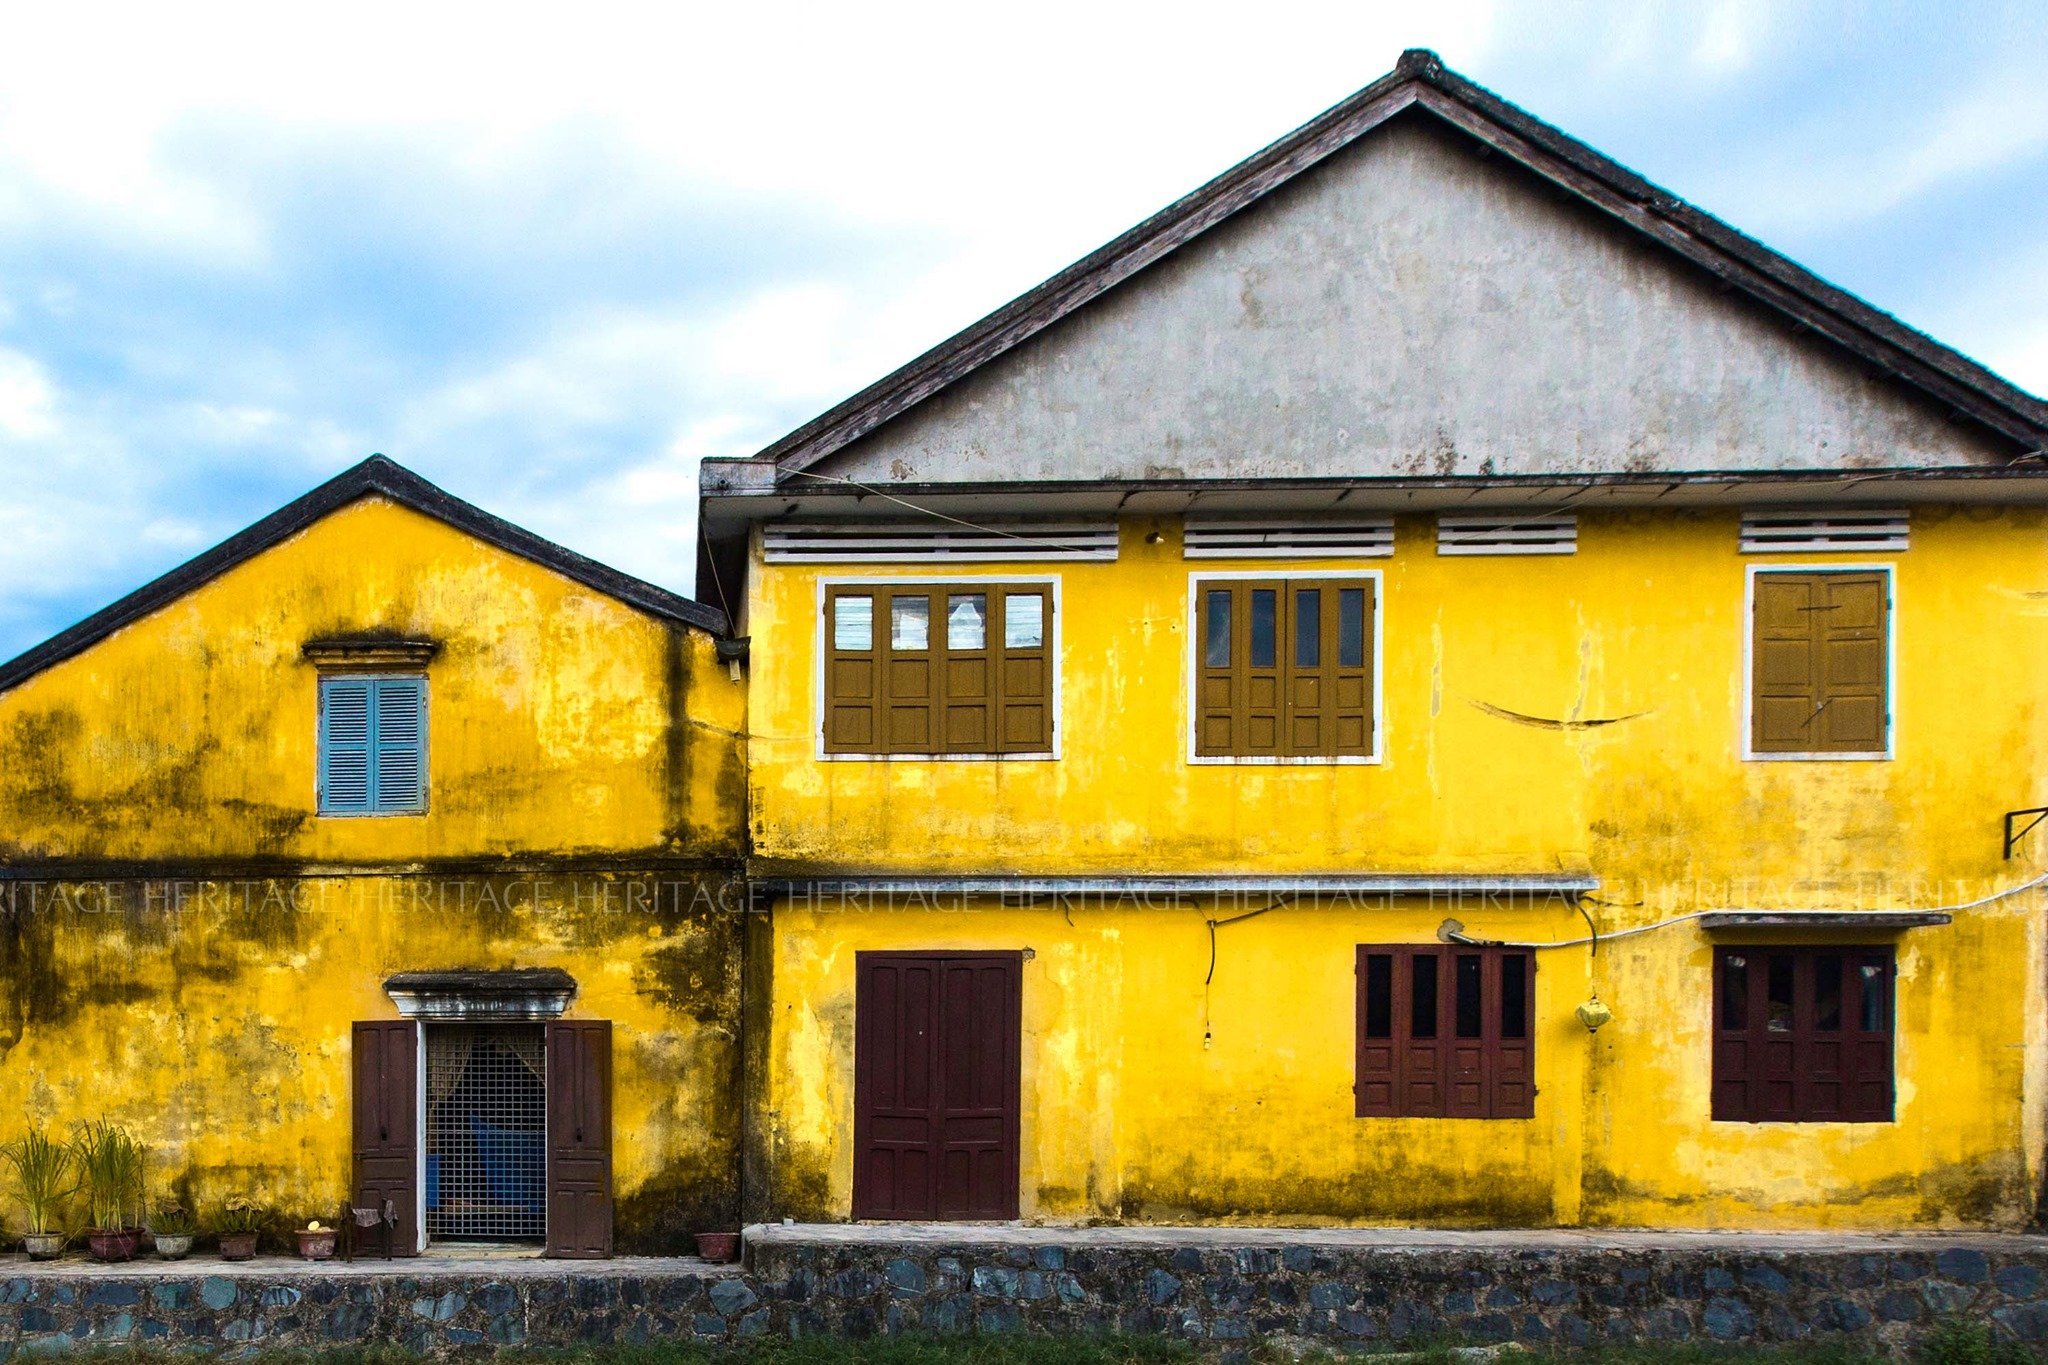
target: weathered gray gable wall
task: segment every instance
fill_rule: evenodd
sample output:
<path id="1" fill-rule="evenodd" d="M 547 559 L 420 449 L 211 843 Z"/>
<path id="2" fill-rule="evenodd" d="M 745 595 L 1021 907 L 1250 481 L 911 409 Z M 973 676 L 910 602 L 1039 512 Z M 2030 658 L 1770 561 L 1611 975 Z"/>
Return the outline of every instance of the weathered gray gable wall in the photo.
<path id="1" fill-rule="evenodd" d="M 1476 142 L 1413 117 L 1398 120 L 960 384 L 825 462 L 820 469 L 859 478 L 911 481 L 1862 467 L 1980 464 L 2003 459 L 2000 447 L 1897 386 L 1867 379 L 1851 359 L 1715 286 L 1686 263 L 1554 193 L 1502 157 L 1481 158 Z"/>

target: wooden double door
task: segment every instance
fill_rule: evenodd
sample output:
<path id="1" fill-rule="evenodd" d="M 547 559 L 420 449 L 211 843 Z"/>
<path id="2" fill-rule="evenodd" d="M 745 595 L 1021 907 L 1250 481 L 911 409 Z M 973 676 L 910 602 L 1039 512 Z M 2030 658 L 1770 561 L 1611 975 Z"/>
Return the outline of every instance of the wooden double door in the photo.
<path id="1" fill-rule="evenodd" d="M 546 1247 L 549 1257 L 594 1258 L 611 1256 L 613 1227 L 611 1022 L 556 1020 L 545 1024 L 545 1153 Z M 394 1254 L 415 1255 L 424 1247 L 425 1050 L 419 1021 L 412 1019 L 361 1021 L 352 1025 L 353 1208 L 381 1209 L 388 1202 L 397 1221 L 390 1244 Z"/>
<path id="2" fill-rule="evenodd" d="M 1021 954 L 1014 952 L 873 952 L 857 957 L 855 1065 L 855 1160 L 853 1210 L 855 1218 L 919 1220 L 998 1220 L 1018 1217 L 1021 996 Z"/>

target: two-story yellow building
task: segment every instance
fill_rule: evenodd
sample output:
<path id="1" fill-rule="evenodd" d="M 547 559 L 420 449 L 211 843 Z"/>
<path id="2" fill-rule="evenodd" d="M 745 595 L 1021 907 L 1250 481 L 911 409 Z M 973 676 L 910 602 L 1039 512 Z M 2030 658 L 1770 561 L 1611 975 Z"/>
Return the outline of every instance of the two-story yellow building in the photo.
<path id="1" fill-rule="evenodd" d="M 2016 1225 L 2033 1217 L 2043 1141 L 2042 835 L 2005 850 L 2006 813 L 2048 801 L 2048 723 L 2031 695 L 2048 662 L 2048 407 L 1420 55 L 1378 83 L 752 459 L 705 463 L 701 594 L 730 603 L 748 640 L 750 865 L 773 940 L 749 1119 L 752 1211 L 798 1217 L 1357 1223 L 1801 1226 Z"/>

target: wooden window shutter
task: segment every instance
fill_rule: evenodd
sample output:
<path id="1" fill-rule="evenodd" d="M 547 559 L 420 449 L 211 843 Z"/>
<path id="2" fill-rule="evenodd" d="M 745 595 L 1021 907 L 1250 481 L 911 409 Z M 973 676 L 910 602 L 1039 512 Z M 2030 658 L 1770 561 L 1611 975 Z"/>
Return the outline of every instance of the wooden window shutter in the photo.
<path id="1" fill-rule="evenodd" d="M 1893 1117 L 1892 953 L 1884 948 L 1747 946 L 1717 949 L 1714 960 L 1712 1090 L 1712 1119 L 1726 1122 L 1889 1122 Z"/>
<path id="2" fill-rule="evenodd" d="M 1237 628 L 1243 610 L 1231 585 L 1204 582 L 1198 590 L 1196 604 L 1196 753 L 1201 756 L 1230 756 L 1238 753 L 1240 739 L 1237 663 L 1241 646 Z"/>
<path id="3" fill-rule="evenodd" d="M 1817 729 L 1818 748 L 1827 752 L 1882 752 L 1887 746 L 1887 676 L 1888 575 L 1876 573 L 1839 573 L 1820 576 L 1817 646 L 1820 654 L 1821 706 Z"/>
<path id="4" fill-rule="evenodd" d="M 318 808 L 324 813 L 365 813 L 371 809 L 371 725 L 372 685 L 369 679 L 333 678 L 321 680 L 317 764 Z"/>
<path id="5" fill-rule="evenodd" d="M 828 589 L 825 612 L 825 748 L 828 753 L 856 755 L 975 755 L 1047 753 L 1052 749 L 1052 585 L 966 581 L 928 584 L 851 585 Z"/>
<path id="6" fill-rule="evenodd" d="M 375 717 L 374 808 L 380 812 L 397 813 L 419 811 L 425 806 L 426 751 L 426 687 L 424 678 L 388 678 L 374 680 Z"/>
<path id="7" fill-rule="evenodd" d="M 1888 576 L 1873 572 L 1765 572 L 1754 575 L 1751 689 L 1752 751 L 1760 753 L 1880 753 L 1888 746 Z"/>
<path id="8" fill-rule="evenodd" d="M 391 1237 L 395 1254 L 415 1255 L 420 1245 L 419 1204 L 420 1131 L 419 1025 L 413 1020 L 356 1021 L 351 1030 L 353 1160 L 352 1203 L 358 1207 L 381 1209 L 388 1200 L 395 1210 L 398 1224 Z"/>
<path id="9" fill-rule="evenodd" d="M 1357 949 L 1356 968 L 1357 1014 L 1355 1114 L 1360 1117 L 1391 1117 L 1399 1113 L 1398 1100 L 1399 1079 L 1398 1046 L 1393 1016 L 1394 953 L 1361 945 Z"/>
<path id="10" fill-rule="evenodd" d="M 1364 757 L 1373 753 L 1373 649 L 1375 591 L 1372 579 L 1199 580 L 1195 592 L 1195 754 L 1204 757 Z"/>
<path id="11" fill-rule="evenodd" d="M 1534 1113 L 1533 1021 L 1534 955 L 1525 950 L 1466 946 L 1360 945 L 1356 954 L 1357 1004 L 1354 1112 L 1361 1117 L 1531 1118 Z"/>
<path id="12" fill-rule="evenodd" d="M 952 753 L 993 753 L 999 751 L 997 694 L 1001 681 L 997 653 L 992 640 L 992 613 L 1001 611 L 1000 595 L 984 587 L 962 585 L 933 593 L 933 645 L 941 657 L 942 750 Z"/>
<path id="13" fill-rule="evenodd" d="M 999 680 L 998 749 L 1005 753 L 1047 753 L 1053 748 L 1053 677 L 1054 601 L 1049 585 L 1007 586 L 990 600 L 1000 603 L 1000 612 L 990 618 L 990 643 Z"/>
<path id="14" fill-rule="evenodd" d="M 1374 579 L 1333 581 L 1327 585 L 1329 605 L 1325 608 L 1331 628 L 1326 633 L 1327 719 L 1331 753 L 1336 756 L 1368 756 L 1374 749 L 1373 655 L 1377 604 Z"/>
<path id="15" fill-rule="evenodd" d="M 829 752 L 862 753 L 880 752 L 881 642 L 877 634 L 877 592 L 862 588 L 832 588 L 827 592 L 822 630 L 826 656 L 825 741 Z"/>
<path id="16" fill-rule="evenodd" d="M 565 1258 L 601 1258 L 611 1256 L 613 1236 L 612 1139 L 611 1128 L 612 1030 L 610 1021 L 554 1021 L 548 1023 L 545 1043 L 547 1131 L 547 1255 Z"/>

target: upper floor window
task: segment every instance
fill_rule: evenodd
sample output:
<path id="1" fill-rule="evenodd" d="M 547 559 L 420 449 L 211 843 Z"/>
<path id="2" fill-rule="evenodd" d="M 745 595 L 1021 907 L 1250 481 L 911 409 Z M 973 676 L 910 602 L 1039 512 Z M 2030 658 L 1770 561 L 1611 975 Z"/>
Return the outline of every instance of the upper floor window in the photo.
<path id="1" fill-rule="evenodd" d="M 1794 1121 L 1889 1122 L 1893 1116 L 1893 951 L 1887 947 L 1720 947 L 1715 955 L 1712 1081 L 1712 1119 L 1739 1122 Z"/>
<path id="2" fill-rule="evenodd" d="M 1055 734 L 1053 584 L 979 580 L 953 583 L 828 584 L 824 604 L 823 751 L 829 756 L 1052 756 Z"/>
<path id="3" fill-rule="evenodd" d="M 1750 753 L 1760 756 L 1831 757 L 1884 757 L 1889 750 L 1889 574 L 1883 570 L 1823 571 L 1752 570 Z"/>
<path id="4" fill-rule="evenodd" d="M 1414 1117 L 1525 1118 L 1533 1117 L 1533 954 L 1528 950 L 1495 946 L 1363 945 L 1357 949 L 1357 1019 L 1355 1109 L 1357 1116 Z"/>
<path id="5" fill-rule="evenodd" d="M 1377 575 L 1229 578 L 1194 577 L 1194 754 L 1197 759 L 1307 759 L 1370 758 L 1375 752 L 1375 629 Z"/>
<path id="6" fill-rule="evenodd" d="M 426 810 L 427 688 L 424 676 L 333 676 L 320 678 L 318 753 L 318 810 L 323 815 L 417 814 Z"/>

